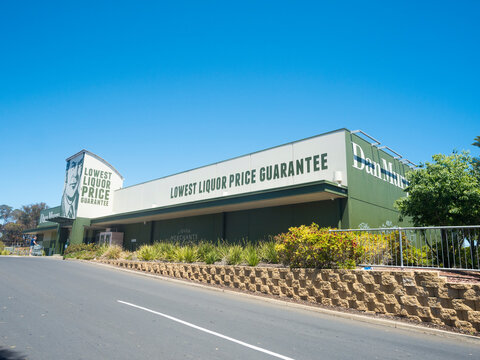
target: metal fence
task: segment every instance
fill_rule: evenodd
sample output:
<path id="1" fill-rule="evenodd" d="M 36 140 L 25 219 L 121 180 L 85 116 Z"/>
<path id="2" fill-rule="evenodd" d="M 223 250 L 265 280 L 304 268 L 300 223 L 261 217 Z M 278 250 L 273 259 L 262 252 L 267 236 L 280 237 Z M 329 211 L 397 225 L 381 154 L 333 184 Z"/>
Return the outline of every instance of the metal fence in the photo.
<path id="1" fill-rule="evenodd" d="M 7 251 L 9 255 L 19 255 L 24 256 L 29 255 L 29 252 L 30 248 L 28 247 L 24 247 L 13 246 L 9 247 L 6 247 L 3 249 Z"/>
<path id="2" fill-rule="evenodd" d="M 392 228 L 363 229 L 331 230 L 337 232 L 352 232 L 356 234 L 357 242 L 361 247 L 361 266 L 370 266 L 413 267 L 411 268 L 425 267 L 437 269 L 455 269 L 480 271 L 479 243 L 480 233 L 480 226 L 474 226 L 424 227 Z"/>

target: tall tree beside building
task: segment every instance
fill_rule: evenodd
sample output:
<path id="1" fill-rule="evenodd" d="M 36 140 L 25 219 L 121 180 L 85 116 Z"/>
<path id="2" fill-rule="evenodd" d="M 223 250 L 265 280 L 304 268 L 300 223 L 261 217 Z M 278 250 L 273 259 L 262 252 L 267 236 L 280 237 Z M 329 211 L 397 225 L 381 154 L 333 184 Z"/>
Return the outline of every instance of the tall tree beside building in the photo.
<path id="1" fill-rule="evenodd" d="M 26 205 L 19 209 L 14 209 L 7 205 L 0 205 L 0 241 L 4 242 L 7 245 L 19 245 L 24 243 L 23 231 L 27 229 L 35 228 L 38 224 L 41 211 L 48 208 L 48 207 L 44 202 L 36 204 Z"/>
<path id="2" fill-rule="evenodd" d="M 24 245 L 24 238 L 23 233 L 24 227 L 18 223 L 12 222 L 8 222 L 10 223 L 5 224 L 3 228 L 2 236 L 0 239 L 5 245 L 9 246 L 16 245 L 20 245 L 20 246 Z"/>
<path id="3" fill-rule="evenodd" d="M 6 231 L 5 227 L 12 219 L 13 208 L 5 204 L 1 205 L 0 206 L 0 242 L 2 239 L 5 240 Z"/>
<path id="4" fill-rule="evenodd" d="M 16 224 L 15 215 L 15 210 L 10 206 L 4 204 L 0 206 L 0 239 L 4 244 L 9 245 L 23 241 L 22 240 L 22 226 Z"/>
<path id="5" fill-rule="evenodd" d="M 476 156 L 478 157 L 474 157 L 473 160 L 474 168 L 477 174 L 478 175 L 476 176 L 480 178 L 480 156 Z M 472 145 L 480 148 L 480 136 L 476 136 Z"/>
<path id="6" fill-rule="evenodd" d="M 406 174 L 409 184 L 405 190 L 409 196 L 397 200 L 395 204 L 399 210 L 401 217 L 407 217 L 411 218 L 415 226 L 453 226 L 480 225 L 480 178 L 475 166 L 474 159 L 466 152 L 447 155 L 438 154 L 433 156 L 433 162 L 424 164 L 417 170 Z M 453 244 L 453 241 L 448 241 L 447 231 L 441 231 L 442 242 L 439 253 L 439 262 L 452 263 L 455 255 L 454 247 L 464 246 L 464 243 Z M 462 230 L 458 228 L 458 238 L 462 238 L 468 241 L 472 256 L 477 256 L 478 239 L 474 238 L 469 234 L 461 234 Z M 476 263 L 477 259 L 472 259 L 472 262 Z"/>
<path id="7" fill-rule="evenodd" d="M 480 224 L 480 182 L 475 171 L 473 158 L 465 152 L 448 155 L 437 154 L 433 156 L 433 162 L 422 164 L 420 168 L 407 174 L 409 184 L 405 190 L 409 195 L 396 201 L 396 206 L 400 212 L 401 216 L 411 218 L 415 226 L 449 226 L 472 225 Z"/>
<path id="8" fill-rule="evenodd" d="M 3 227 L 3 225 L 10 221 L 10 220 L 12 216 L 13 208 L 9 206 L 4 204 L 5 205 L 0 205 L 0 232 Z"/>
<path id="9" fill-rule="evenodd" d="M 43 202 L 35 204 L 27 205 L 22 206 L 22 209 L 16 210 L 14 212 L 14 217 L 16 218 L 16 222 L 24 226 L 25 229 L 33 228 L 37 227 L 39 221 L 40 213 L 43 210 L 48 208 L 47 204 Z"/>

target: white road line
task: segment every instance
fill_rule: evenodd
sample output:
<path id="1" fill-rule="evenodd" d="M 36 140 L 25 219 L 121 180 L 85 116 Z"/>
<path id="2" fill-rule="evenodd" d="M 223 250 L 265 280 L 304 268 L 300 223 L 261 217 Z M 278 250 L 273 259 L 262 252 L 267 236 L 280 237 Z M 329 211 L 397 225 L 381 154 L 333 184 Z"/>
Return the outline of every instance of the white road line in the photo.
<path id="1" fill-rule="evenodd" d="M 207 329 L 179 319 L 166 314 L 161 313 L 153 310 L 120 300 L 117 300 L 117 302 L 139 309 L 158 315 L 179 323 L 190 327 L 207 333 L 224 339 L 241 345 L 252 349 L 257 351 L 262 352 L 281 359 L 286 360 L 293 360 L 295 359 L 264 349 L 227 336 Z"/>

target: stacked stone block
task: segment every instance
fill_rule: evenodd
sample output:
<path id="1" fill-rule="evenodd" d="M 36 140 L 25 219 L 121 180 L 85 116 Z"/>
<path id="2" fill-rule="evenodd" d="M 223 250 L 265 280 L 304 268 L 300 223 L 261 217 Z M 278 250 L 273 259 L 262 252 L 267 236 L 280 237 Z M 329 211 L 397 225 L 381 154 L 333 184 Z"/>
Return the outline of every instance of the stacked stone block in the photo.
<path id="1" fill-rule="evenodd" d="M 370 313 L 377 313 L 407 318 L 418 321 L 451 326 L 473 333 L 480 331 L 480 284 L 449 283 L 435 271 L 387 271 L 294 269 L 267 267 L 230 266 L 113 260 L 100 260 L 100 262 L 159 275 L 181 278 L 203 283 L 220 285 L 243 290 L 316 303 L 323 305 L 354 309 Z"/>

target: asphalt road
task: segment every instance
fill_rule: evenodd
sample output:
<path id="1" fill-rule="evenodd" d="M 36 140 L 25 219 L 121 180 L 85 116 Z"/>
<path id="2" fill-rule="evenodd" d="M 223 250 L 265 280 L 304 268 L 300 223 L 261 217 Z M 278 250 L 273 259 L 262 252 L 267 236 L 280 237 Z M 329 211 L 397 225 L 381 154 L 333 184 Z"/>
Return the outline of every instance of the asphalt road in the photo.
<path id="1" fill-rule="evenodd" d="M 405 330 L 341 318 L 308 310 L 294 308 L 228 292 L 224 293 L 194 286 L 152 278 L 92 264 L 43 258 L 24 258 L 0 257 L 0 358 L 59 359 L 303 359 L 480 359 L 480 341 L 424 334 L 414 330 Z"/>

